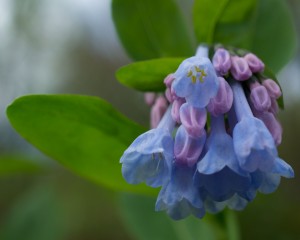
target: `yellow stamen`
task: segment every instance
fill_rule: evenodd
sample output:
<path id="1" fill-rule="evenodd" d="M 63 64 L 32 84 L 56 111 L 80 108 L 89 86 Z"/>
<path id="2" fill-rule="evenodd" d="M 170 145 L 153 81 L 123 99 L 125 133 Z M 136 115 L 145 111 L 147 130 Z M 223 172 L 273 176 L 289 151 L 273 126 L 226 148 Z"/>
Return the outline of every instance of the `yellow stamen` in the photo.
<path id="1" fill-rule="evenodd" d="M 191 77 L 193 73 L 192 73 L 191 69 L 189 72 L 188 70 L 187 77 Z"/>
<path id="2" fill-rule="evenodd" d="M 204 70 L 200 70 L 201 74 L 199 78 L 200 82 L 202 82 L 203 84 L 204 80 L 203 77 L 206 77 L 207 75 Z"/>
<path id="3" fill-rule="evenodd" d="M 201 72 L 201 69 L 199 67 L 195 66 L 196 73 L 197 72 Z"/>
<path id="4" fill-rule="evenodd" d="M 196 76 L 193 75 L 192 78 L 192 83 L 196 83 Z"/>

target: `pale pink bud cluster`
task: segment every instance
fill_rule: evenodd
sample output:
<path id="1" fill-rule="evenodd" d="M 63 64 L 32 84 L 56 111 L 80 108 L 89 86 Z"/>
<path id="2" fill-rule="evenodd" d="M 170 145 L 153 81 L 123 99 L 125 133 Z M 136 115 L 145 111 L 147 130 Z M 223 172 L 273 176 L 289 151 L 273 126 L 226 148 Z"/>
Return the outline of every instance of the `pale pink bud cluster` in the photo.
<path id="1" fill-rule="evenodd" d="M 262 84 L 258 83 L 257 81 L 250 83 L 250 95 L 249 99 L 250 103 L 254 116 L 262 120 L 270 132 L 277 146 L 281 144 L 282 138 L 282 128 L 279 122 L 276 118 L 276 115 L 278 111 L 278 105 L 276 100 L 281 96 L 281 92 L 280 88 L 276 82 L 270 79 L 265 79 L 267 80 L 263 80 Z"/>
<path id="2" fill-rule="evenodd" d="M 248 79 L 255 73 L 263 72 L 265 67 L 264 63 L 255 55 L 252 53 L 248 53 L 242 57 L 234 55 L 232 57 L 227 49 L 222 48 L 218 48 L 213 57 L 213 64 L 216 71 L 220 76 L 227 76 L 229 72 L 236 80 L 240 81 L 244 81 Z"/>

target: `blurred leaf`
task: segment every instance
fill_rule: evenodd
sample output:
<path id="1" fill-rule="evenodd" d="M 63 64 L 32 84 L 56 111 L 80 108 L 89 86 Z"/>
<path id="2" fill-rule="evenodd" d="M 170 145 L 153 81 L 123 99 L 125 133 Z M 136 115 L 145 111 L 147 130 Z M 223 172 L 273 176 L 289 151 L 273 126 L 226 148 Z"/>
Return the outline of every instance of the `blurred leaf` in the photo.
<path id="1" fill-rule="evenodd" d="M 251 49 L 253 52 L 258 54 L 273 71 L 278 72 L 294 55 L 296 51 L 297 45 L 297 40 L 295 27 L 290 10 L 288 6 L 287 1 L 279 0 L 260 0 L 259 2 L 257 18 L 256 19 L 256 25 L 254 29 L 252 45 Z"/>
<path id="2" fill-rule="evenodd" d="M 145 130 L 142 127 L 127 119 L 114 109 L 110 104 L 96 97 L 69 95 L 28 95 L 20 98 L 16 100 L 8 107 L 7 112 L 8 117 L 13 127 L 27 140 L 43 152 L 59 162 L 76 173 L 95 182 L 116 190 L 131 191 L 142 193 L 146 193 L 157 192 L 151 188 L 147 188 L 141 185 L 135 186 L 126 183 L 121 174 L 121 166 L 119 160 L 123 152 L 139 134 Z"/>
<path id="3" fill-rule="evenodd" d="M 193 14 L 194 28 L 198 43 L 207 43 L 211 44 L 214 43 L 214 31 L 221 15 L 223 11 L 227 4 L 228 0 L 217 0 L 213 1 L 209 0 L 194 0 Z"/>
<path id="4" fill-rule="evenodd" d="M 206 0 L 196 0 L 194 6 L 193 15 L 195 31 L 198 42 L 217 43 L 229 44 L 238 47 L 248 47 L 244 42 L 248 42 L 251 32 L 249 32 L 249 27 L 251 27 L 252 16 L 255 9 L 257 0 L 218 0 L 214 1 Z"/>
<path id="5" fill-rule="evenodd" d="M 41 171 L 42 170 L 41 166 L 40 166 L 32 161 L 23 157 L 11 156 L 0 156 L 0 176 L 13 175 L 17 174 L 30 173 L 36 173 Z"/>
<path id="6" fill-rule="evenodd" d="M 7 218 L 0 228 L 0 239 L 7 240 L 15 240 L 19 239 L 26 240 L 60 240 L 65 239 L 64 236 L 66 229 L 66 224 L 63 220 L 63 210 L 60 206 L 56 195 L 49 186 L 42 185 L 28 193 L 16 202 Z"/>
<path id="7" fill-rule="evenodd" d="M 194 7 L 193 14 L 195 30 L 198 42 L 219 43 L 249 50 L 258 55 L 274 71 L 278 71 L 290 60 L 294 53 L 296 48 L 296 36 L 295 29 L 290 12 L 287 5 L 286 1 L 278 0 L 218 0 L 213 2 L 208 0 L 196 0 Z"/>
<path id="8" fill-rule="evenodd" d="M 197 239 L 202 240 L 217 240 L 224 239 L 239 240 L 239 234 L 236 224 L 236 220 L 232 212 L 227 211 L 220 215 L 213 215 L 207 214 L 203 219 L 199 219 L 192 217 L 179 221 L 175 221 L 170 218 L 163 212 L 155 212 L 155 199 L 147 197 L 139 196 L 128 194 L 122 194 L 120 197 L 119 206 L 124 223 L 136 238 L 140 240 L 163 240 L 167 239 L 178 240 L 193 240 Z M 220 216 L 225 217 L 224 221 L 220 221 Z"/>
<path id="9" fill-rule="evenodd" d="M 175 0 L 126 0 L 112 0 L 112 14 L 116 29 L 123 45 L 131 57 L 136 60 L 140 60 L 163 57 L 173 57 L 193 55 L 195 47 L 186 27 L 183 18 Z"/>
<path id="10" fill-rule="evenodd" d="M 133 88 L 140 91 L 151 91 L 156 92 L 165 90 L 165 86 L 163 82 L 164 78 L 169 74 L 175 72 L 180 64 L 184 59 L 182 58 L 163 58 L 161 59 L 156 59 L 145 61 L 141 61 L 130 64 L 122 67 L 116 72 L 116 76 L 119 81 L 126 86 Z"/>

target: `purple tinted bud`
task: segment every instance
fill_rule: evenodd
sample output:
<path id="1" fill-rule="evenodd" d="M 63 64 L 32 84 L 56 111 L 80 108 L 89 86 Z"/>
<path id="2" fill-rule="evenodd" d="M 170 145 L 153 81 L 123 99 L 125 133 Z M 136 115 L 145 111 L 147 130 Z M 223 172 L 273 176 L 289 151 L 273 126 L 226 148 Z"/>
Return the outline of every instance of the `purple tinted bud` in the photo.
<path id="1" fill-rule="evenodd" d="M 213 65 L 215 69 L 219 74 L 223 76 L 228 74 L 228 72 L 231 67 L 231 62 L 230 55 L 228 51 L 222 48 L 218 48 L 213 57 Z"/>
<path id="2" fill-rule="evenodd" d="M 270 132 L 275 142 L 276 146 L 280 145 L 282 140 L 282 128 L 280 124 L 275 117 L 271 112 L 259 112 L 255 113 L 255 116 L 264 122 L 264 123 Z"/>
<path id="3" fill-rule="evenodd" d="M 168 104 L 166 100 L 163 96 L 159 96 L 156 100 L 154 105 L 153 106 L 151 110 L 151 114 L 150 118 L 151 128 L 156 128 L 158 125 L 163 116 L 167 109 L 168 105 Z"/>
<path id="4" fill-rule="evenodd" d="M 210 101 L 207 107 L 208 111 L 214 116 L 218 116 L 222 114 L 227 113 L 230 109 L 232 105 L 233 101 L 233 94 L 231 89 L 229 85 L 225 79 L 221 77 L 219 77 L 219 89 L 217 95 L 213 98 Z"/>
<path id="5" fill-rule="evenodd" d="M 271 99 L 271 107 L 269 108 L 269 112 L 273 113 L 275 115 L 278 113 L 279 109 L 278 103 L 277 103 L 276 99 L 272 98 Z"/>
<path id="6" fill-rule="evenodd" d="M 177 123 L 181 123 L 180 118 L 180 108 L 185 102 L 186 101 L 182 98 L 177 98 L 179 99 L 174 100 L 172 107 L 172 112 L 171 110 L 172 117 Z"/>
<path id="7" fill-rule="evenodd" d="M 262 111 L 260 112 L 267 111 L 271 106 L 271 100 L 267 90 L 265 87 L 256 82 L 255 83 L 250 85 L 251 92 L 250 97 L 251 103 L 252 103 L 254 108 L 258 111 Z"/>
<path id="8" fill-rule="evenodd" d="M 271 98 L 273 98 L 278 99 L 282 94 L 281 90 L 277 83 L 274 81 L 270 79 L 265 79 L 267 80 L 264 80 L 262 84 L 263 84 L 263 85 L 267 90 Z"/>
<path id="9" fill-rule="evenodd" d="M 190 166 L 192 166 L 197 162 L 205 144 L 206 136 L 205 130 L 203 130 L 202 135 L 200 138 L 194 138 L 189 135 L 185 129 L 183 125 L 181 125 L 178 129 L 175 138 L 174 148 L 175 162 L 179 164 Z"/>
<path id="10" fill-rule="evenodd" d="M 173 82 L 175 78 L 173 75 L 174 74 L 169 74 L 164 80 L 164 84 L 165 84 L 167 88 L 165 92 L 165 96 L 170 103 L 172 103 L 177 97 L 174 91 L 175 90 L 170 90 L 173 88 L 171 87 Z"/>
<path id="11" fill-rule="evenodd" d="M 251 53 L 249 53 L 245 55 L 244 58 L 247 62 L 250 69 L 253 73 L 261 72 L 263 71 L 265 66 L 263 62 L 255 55 Z"/>
<path id="12" fill-rule="evenodd" d="M 165 84 L 167 88 L 171 88 L 172 82 L 174 81 L 175 77 L 174 78 L 173 74 L 169 74 L 164 80 L 164 84 Z"/>
<path id="13" fill-rule="evenodd" d="M 206 110 L 203 108 L 196 108 L 187 103 L 186 103 L 181 106 L 180 111 L 180 119 L 182 124 L 185 128 L 188 134 L 192 137 L 196 138 L 200 137 L 203 133 L 206 122 Z"/>
<path id="14" fill-rule="evenodd" d="M 170 88 L 167 88 L 165 91 L 165 96 L 167 100 L 171 103 L 174 101 L 172 96 Z"/>
<path id="15" fill-rule="evenodd" d="M 156 98 L 156 94 L 152 92 L 148 92 L 144 94 L 144 99 L 147 105 L 152 106 L 154 103 Z"/>
<path id="16" fill-rule="evenodd" d="M 235 79 L 239 81 L 243 81 L 249 79 L 252 75 L 252 73 L 248 65 L 247 61 L 243 58 L 236 56 L 232 56 L 231 59 L 231 65 L 232 63 L 231 69 L 231 73 Z"/>
<path id="17" fill-rule="evenodd" d="M 175 91 L 173 87 L 171 87 L 171 95 L 173 100 L 179 99 L 180 97 L 176 95 Z"/>

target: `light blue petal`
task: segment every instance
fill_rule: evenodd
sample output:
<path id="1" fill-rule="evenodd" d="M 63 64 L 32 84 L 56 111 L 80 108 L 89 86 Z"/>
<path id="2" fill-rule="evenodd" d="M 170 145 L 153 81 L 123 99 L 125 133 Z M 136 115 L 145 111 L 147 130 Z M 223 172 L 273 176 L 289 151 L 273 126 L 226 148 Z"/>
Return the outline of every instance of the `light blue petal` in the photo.
<path id="1" fill-rule="evenodd" d="M 220 202 L 214 201 L 211 199 L 207 198 L 205 201 L 205 207 L 206 211 L 212 214 L 215 214 L 221 212 L 226 206 L 226 201 Z"/>
<path id="2" fill-rule="evenodd" d="M 183 61 L 175 73 L 174 72 L 175 79 L 172 86 L 177 96 L 186 98 L 186 101 L 194 107 L 199 108 L 203 108 L 207 106 L 211 98 L 217 95 L 219 84 L 217 76 L 212 64 L 208 58 L 202 57 L 192 57 Z M 200 83 L 199 77 L 203 74 L 195 70 L 197 68 L 204 70 L 206 76 L 202 76 L 202 80 Z M 192 70 L 191 74 L 195 76 L 197 80 L 193 84 L 192 77 L 187 75 Z"/>
<path id="3" fill-rule="evenodd" d="M 281 159 L 280 158 L 276 158 L 275 164 L 273 169 L 272 169 L 271 173 L 276 174 L 283 176 L 287 178 L 293 178 L 294 176 L 294 172 L 291 166 Z"/>
<path id="4" fill-rule="evenodd" d="M 241 175 L 247 176 L 247 173 L 241 169 L 239 167 L 234 151 L 232 138 L 226 133 L 219 133 L 215 134 L 211 134 L 207 142 L 207 147 L 208 151 L 201 161 L 198 162 L 197 169 L 199 173 L 206 174 L 210 174 L 215 173 L 221 170 L 226 166 L 227 166 L 237 173 Z"/>
<path id="5" fill-rule="evenodd" d="M 259 169 L 260 170 L 268 172 L 273 168 L 277 155 L 277 151 L 274 140 L 268 130 L 263 123 L 263 122 L 256 118 L 252 117 L 244 117 L 235 127 L 233 133 L 234 149 L 241 167 L 246 171 L 253 172 Z"/>
<path id="6" fill-rule="evenodd" d="M 280 183 L 280 179 L 281 179 L 280 175 L 277 174 L 265 173 L 263 179 L 263 180 L 259 188 L 259 190 L 261 193 L 268 194 L 274 192 L 278 187 Z"/>
<path id="7" fill-rule="evenodd" d="M 184 98 L 187 96 L 191 95 L 193 91 L 194 85 L 191 81 L 191 79 L 185 76 L 178 76 L 174 75 L 175 77 L 175 79 L 172 85 L 172 87 L 174 90 L 177 96 L 180 97 Z"/>
<path id="8" fill-rule="evenodd" d="M 164 184 L 158 196 L 156 204 L 156 211 L 166 210 L 167 212 L 173 219 L 178 220 L 186 217 L 191 214 L 195 215 L 195 216 L 200 218 L 204 216 L 205 212 L 203 208 L 203 203 L 198 190 L 193 184 L 193 176 L 196 168 L 192 168 L 180 165 L 174 164 L 170 181 Z"/>
<path id="9" fill-rule="evenodd" d="M 247 206 L 248 202 L 247 200 L 241 197 L 236 194 L 234 196 L 227 201 L 227 205 L 229 209 L 240 211 L 244 209 Z"/>
<path id="10" fill-rule="evenodd" d="M 248 177 L 244 177 L 237 174 L 227 167 L 225 167 L 222 171 L 209 175 L 207 175 L 196 173 L 194 177 L 194 184 L 204 189 L 212 200 L 220 202 L 220 201 L 224 201 L 228 199 L 238 192 L 244 192 L 249 189 L 251 184 L 251 180 L 250 176 Z"/>
<path id="11" fill-rule="evenodd" d="M 150 186 L 155 187 L 161 186 L 165 181 L 168 181 L 170 168 L 170 165 L 173 160 L 173 146 L 174 146 L 172 137 L 169 132 L 160 128 L 156 128 L 158 129 L 153 129 L 139 136 L 129 147 L 124 153 L 120 160 L 122 164 L 122 173 L 125 180 L 129 183 L 133 184 L 137 184 L 143 182 Z"/>

